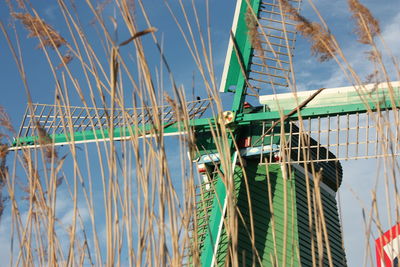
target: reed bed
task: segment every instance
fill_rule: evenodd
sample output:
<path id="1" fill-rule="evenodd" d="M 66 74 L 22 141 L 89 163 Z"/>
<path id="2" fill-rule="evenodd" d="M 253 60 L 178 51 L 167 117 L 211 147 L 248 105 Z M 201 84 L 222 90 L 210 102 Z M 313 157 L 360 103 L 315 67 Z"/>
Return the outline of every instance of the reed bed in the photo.
<path id="1" fill-rule="evenodd" d="M 9 223 L 9 266 L 179 266 L 187 264 L 189 259 L 194 267 L 200 264 L 196 201 L 206 193 L 195 189 L 202 183 L 192 162 L 194 154 L 205 149 L 196 145 L 196 133 L 190 123 L 191 115 L 187 105 L 189 88 L 176 83 L 173 69 L 163 47 L 176 44 L 163 43 L 150 19 L 145 2 L 121 0 L 97 2 L 88 0 L 84 2 L 58 0 L 56 4 L 64 26 L 62 33 L 46 22 L 35 8 L 35 3 L 27 1 L 8 2 L 11 19 L 9 26 L 0 22 L 0 28 L 13 56 L 25 88 L 28 105 L 27 113 L 33 116 L 35 112 L 27 76 L 30 70 L 25 68 L 21 42 L 26 35 L 36 40 L 49 66 L 50 72 L 43 75 L 51 76 L 54 89 L 54 115 L 61 114 L 58 128 L 72 137 L 76 126 L 74 105 L 80 106 L 83 114 L 95 114 L 86 117 L 86 128 L 99 130 L 98 141 L 80 144 L 73 139 L 62 147 L 56 146 L 50 137 L 54 132 L 40 121 L 33 121 L 34 135 L 39 137 L 40 146 L 11 152 L 7 148 L 18 133 L 4 110 L 0 108 L 0 223 Z M 388 141 L 379 145 L 382 156 L 377 167 L 384 172 L 379 178 L 385 185 L 385 205 L 378 204 L 377 188 L 371 188 L 372 202 L 361 208 L 365 216 L 365 266 L 375 265 L 373 240 L 385 231 L 382 213 L 387 217 L 390 225 L 400 221 L 398 187 L 399 161 L 394 151 L 399 142 L 400 123 L 397 110 L 372 112 L 370 108 L 369 113 L 377 129 L 377 134 Z M 211 101 L 206 116 L 216 117 L 224 111 L 214 68 L 214 56 L 209 10 L 213 3 L 206 1 L 206 14 L 200 14 L 195 2 L 179 1 L 172 3 L 166 0 L 164 8 L 176 23 L 176 29 L 180 32 L 200 75 L 204 96 Z M 226 214 L 223 224 L 228 241 L 225 261 L 218 264 L 238 266 L 242 255 L 238 248 L 238 226 L 243 217 L 236 205 L 235 166 L 232 162 L 232 153 L 239 150 L 236 142 L 230 143 L 230 139 L 234 134 L 230 128 L 221 123 L 212 128 L 212 136 L 221 159 L 216 171 L 227 189 Z M 350 84 L 357 87 L 362 98 L 364 81 L 348 61 L 344 52 L 312 1 L 308 1 L 321 20 L 314 23 L 298 13 L 287 0 L 279 0 L 281 11 L 297 23 L 296 31 L 310 41 L 311 50 L 320 61 L 334 60 Z M 368 80 L 374 82 L 389 82 L 400 77 L 399 67 L 395 58 L 390 63 L 384 60 L 382 54 L 391 52 L 379 49 L 382 38 L 379 23 L 368 9 L 357 0 L 348 0 L 349 9 L 359 41 L 370 48 L 370 53 L 365 60 L 375 67 Z M 310 236 L 313 259 L 312 266 L 333 266 L 319 184 L 322 176 L 312 165 L 304 164 L 310 229 L 315 235 Z M 246 16 L 253 49 L 259 50 L 260 42 L 268 42 L 266 33 L 258 26 L 259 22 L 250 8 Z M 293 201 L 293 189 L 288 186 L 291 169 L 290 155 L 282 153 L 281 158 L 286 202 Z M 299 256 L 298 247 L 295 254 L 288 256 L 285 248 L 270 255 L 272 266 L 292 266 Z M 166 106 L 184 133 L 172 138 L 164 135 Z M 256 239 L 252 215 L 247 231 L 254 252 L 253 265 L 260 265 L 262 260 L 255 246 Z M 116 141 L 113 135 L 118 120 L 119 124 L 127 127 L 129 138 Z M 307 123 L 298 116 L 299 137 L 305 145 L 308 137 Z M 292 207 L 288 204 L 284 209 L 286 238 L 290 232 Z M 287 78 L 293 95 L 297 93 L 295 75 Z M 286 134 L 281 126 L 281 151 L 287 151 Z M 111 6 L 114 11 L 115 17 L 108 18 L 103 11 Z M 274 208 L 271 204 L 271 228 L 274 233 Z M 109 130 L 110 136 L 108 141 L 102 141 L 102 134 Z M 288 237 L 284 242 L 286 248 L 290 248 L 292 240 Z M 247 175 L 243 172 L 243 179 L 249 193 Z M 300 152 L 307 159 L 307 145 Z M 87 27 L 87 13 L 92 17 L 91 24 Z M 309 183 L 309 173 L 314 177 L 314 184 Z M 239 165 L 244 166 L 244 160 L 238 156 Z M 249 211 L 253 209 L 248 192 Z M 154 53 L 159 63 L 155 66 Z"/>

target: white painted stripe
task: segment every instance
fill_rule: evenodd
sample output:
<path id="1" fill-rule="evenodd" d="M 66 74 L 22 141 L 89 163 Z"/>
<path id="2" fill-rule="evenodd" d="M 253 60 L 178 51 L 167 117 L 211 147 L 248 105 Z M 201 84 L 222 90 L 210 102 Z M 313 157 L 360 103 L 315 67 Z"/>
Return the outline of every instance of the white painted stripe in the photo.
<path id="1" fill-rule="evenodd" d="M 360 89 L 362 93 L 367 93 L 375 89 L 376 84 L 368 84 L 361 86 L 355 85 L 357 86 L 350 86 L 333 88 L 329 88 L 325 89 L 318 94 L 313 101 L 314 102 L 321 98 L 326 98 L 330 96 L 338 96 L 342 95 L 347 96 L 347 93 L 356 92 Z M 294 99 L 294 93 L 290 92 L 291 93 L 286 93 L 271 95 L 264 95 L 259 97 L 259 102 L 262 104 L 266 104 L 269 102 L 278 101 L 278 100 L 282 101 L 286 99 Z M 297 98 L 302 98 L 306 99 L 316 92 L 318 90 L 312 90 L 306 91 L 297 92 Z M 378 84 L 378 88 L 382 89 L 386 89 L 389 87 L 387 82 Z M 400 87 L 400 81 L 393 81 L 395 82 L 390 82 L 391 86 L 396 88 Z"/>
<path id="2" fill-rule="evenodd" d="M 73 141 L 67 142 L 62 142 L 43 145 L 35 144 L 37 145 L 30 145 L 14 147 L 9 147 L 8 150 L 11 151 L 25 149 L 25 148 L 30 149 L 39 148 L 49 146 L 58 146 L 74 144 L 92 143 L 97 142 L 107 142 L 111 140 L 110 138 L 98 138 L 96 139 L 87 140 L 83 140 L 72 142 Z M 184 135 L 188 132 L 180 131 L 182 132 L 166 133 L 162 135 L 166 136 Z M 132 138 L 130 136 L 126 136 L 124 137 L 116 137 L 112 139 L 115 141 L 117 141 L 128 140 Z M 138 136 L 138 138 L 149 138 L 157 136 L 153 134 L 149 134 L 144 136 L 142 135 Z"/>
<path id="3" fill-rule="evenodd" d="M 213 267 L 215 264 L 216 256 L 221 235 L 224 218 L 226 212 L 227 206 L 227 193 L 226 195 L 223 208 L 223 210 L 221 216 L 220 225 L 219 223 L 219 228 L 215 245 L 214 249 L 213 258 L 210 267 Z M 234 159 L 232 163 L 233 164 L 232 171 L 232 175 L 234 172 L 234 168 L 235 170 L 238 155 L 237 152 L 234 152 Z"/>
<path id="4" fill-rule="evenodd" d="M 241 156 L 244 157 L 249 157 L 257 155 L 265 154 L 274 152 L 279 151 L 280 147 L 279 145 L 273 144 L 272 146 L 270 145 L 266 145 L 261 148 L 261 146 L 244 148 L 239 150 Z M 212 154 L 207 154 L 202 156 L 196 160 L 193 161 L 198 161 L 198 163 L 212 163 L 219 162 L 220 158 L 219 153 L 210 153 Z"/>
<path id="5" fill-rule="evenodd" d="M 223 72 L 219 91 L 223 93 L 226 85 L 227 77 L 227 75 L 229 70 L 231 58 L 233 50 L 233 42 L 229 34 L 229 41 L 228 48 L 225 60 Z M 238 0 L 236 6 L 233 23 L 231 31 L 235 34 L 237 29 L 238 19 L 240 14 L 240 10 L 242 2 L 242 0 Z"/>
<path id="6" fill-rule="evenodd" d="M 383 247 L 383 248 L 385 252 L 388 256 L 391 261 L 392 261 L 399 255 L 400 249 L 400 236 L 398 236 L 396 237 Z M 386 265 L 381 265 L 384 266 Z"/>

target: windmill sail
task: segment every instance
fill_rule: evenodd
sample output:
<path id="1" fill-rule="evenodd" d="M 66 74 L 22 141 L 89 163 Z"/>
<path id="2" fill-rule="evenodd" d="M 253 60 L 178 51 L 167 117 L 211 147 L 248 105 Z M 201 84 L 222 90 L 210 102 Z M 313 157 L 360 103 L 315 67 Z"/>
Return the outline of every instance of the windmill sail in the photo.
<path id="1" fill-rule="evenodd" d="M 18 149 L 22 147 L 33 147 L 40 145 L 39 140 L 40 131 L 44 132 L 50 139 L 51 144 L 58 145 L 62 145 L 70 143 L 73 139 L 75 143 L 84 143 L 105 140 L 109 140 L 111 134 L 109 131 L 111 124 L 114 130 L 113 135 L 113 140 L 129 139 L 134 125 L 140 131 L 136 133 L 140 136 L 146 135 L 151 129 L 154 124 L 155 116 L 153 108 L 115 108 L 113 111 L 109 108 L 85 107 L 65 106 L 44 104 L 32 104 L 32 109 L 27 108 L 18 135 L 12 145 L 11 150 Z M 176 124 L 179 119 L 173 107 L 167 105 L 158 107 L 159 113 L 158 115 L 163 125 L 164 135 L 178 135 L 180 132 Z M 201 117 L 208 107 L 210 103 L 209 98 L 197 101 L 187 102 L 186 107 L 190 119 L 196 119 Z"/>
<path id="2" fill-rule="evenodd" d="M 247 6 L 247 1 L 243 0 L 239 0 L 237 3 L 234 20 L 232 28 L 232 35 L 229 42 L 220 88 L 220 92 L 229 92 L 244 86 L 257 95 L 260 90 L 263 90 L 263 94 L 267 93 L 277 92 L 288 87 L 290 83 L 291 64 L 296 36 L 295 24 L 285 12 L 281 10 L 280 0 L 272 0 L 262 1 L 256 0 L 250 1 L 251 7 Z M 301 0 L 291 0 L 290 2 L 296 10 L 300 10 Z M 242 77 L 245 73 L 246 77 Z"/>
<path id="3" fill-rule="evenodd" d="M 305 146 L 318 155 L 319 161 L 361 159 L 385 157 L 389 154 L 400 155 L 400 129 L 398 124 L 400 116 L 400 82 L 390 82 L 392 83 L 370 84 L 336 88 L 324 89 L 299 111 L 287 119 L 293 127 L 296 124 L 302 126 L 302 132 L 288 130 L 289 140 L 299 140 L 296 144 L 292 143 L 282 148 L 286 153 L 299 155 L 299 151 Z M 269 111 L 272 120 L 279 121 L 282 114 L 287 114 L 291 109 L 295 109 L 300 103 L 315 93 L 315 91 L 304 91 L 296 94 L 288 93 L 260 97 L 260 102 L 265 105 Z M 275 136 L 281 133 L 272 130 L 264 135 L 257 141 L 266 145 Z M 314 138 L 317 142 L 308 144 L 299 137 L 304 134 Z M 288 161 L 295 163 L 306 160 L 289 156 Z M 335 153 L 335 158 L 329 157 L 327 153 L 323 153 L 321 149 Z M 300 114 L 302 121 L 298 122 Z"/>

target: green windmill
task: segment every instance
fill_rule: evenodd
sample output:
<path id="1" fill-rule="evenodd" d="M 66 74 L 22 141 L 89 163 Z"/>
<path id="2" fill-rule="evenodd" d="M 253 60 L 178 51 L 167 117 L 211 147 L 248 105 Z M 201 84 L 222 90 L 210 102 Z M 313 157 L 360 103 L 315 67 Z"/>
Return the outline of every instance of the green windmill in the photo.
<path id="1" fill-rule="evenodd" d="M 212 118 L 201 118 L 208 106 L 210 100 L 193 101 L 186 104 L 190 120 L 188 124 L 195 129 L 197 151 L 192 155 L 203 181 L 198 187 L 196 210 L 192 222 L 192 244 L 188 249 L 187 264 L 209 266 L 229 264 L 229 259 L 236 258 L 240 265 L 256 265 L 272 266 L 276 264 L 312 266 L 319 259 L 324 265 L 345 266 L 346 262 L 335 195 L 342 181 L 342 169 L 339 160 L 379 157 L 385 155 L 385 148 L 390 147 L 390 141 L 375 126 L 376 120 L 372 112 L 390 110 L 397 116 L 400 105 L 400 83 L 396 82 L 292 93 L 274 94 L 290 87 L 292 58 L 296 36 L 295 22 L 283 12 L 279 0 L 238 0 L 220 91 L 234 94 L 232 109 Z M 11 149 L 46 145 L 41 135 L 34 135 L 37 124 L 51 134 L 45 137 L 54 145 L 92 142 L 102 140 L 118 140 L 129 139 L 131 134 L 151 132 L 153 125 L 148 110 L 127 109 L 128 117 L 120 111 L 35 104 L 26 112 L 19 135 L 15 140 Z M 163 134 L 175 135 L 183 131 L 172 107 L 162 107 Z M 227 130 L 227 150 L 222 152 L 214 134 L 222 124 Z M 233 198 L 237 215 L 235 231 L 227 231 L 227 225 L 234 220 L 228 212 Z M 261 91 L 270 93 L 259 97 L 261 106 L 254 107 L 247 102 L 247 98 L 260 95 Z M 101 114 L 113 114 L 113 129 L 103 128 L 110 123 Z M 67 117 L 75 131 L 64 132 Z M 289 1 L 296 10 L 300 9 L 301 0 Z M 226 177 L 230 177 L 233 188 L 227 189 Z M 396 143 L 393 153 L 398 156 L 400 149 Z M 98 118 L 96 124 L 88 124 L 87 120 Z M 130 120 L 141 127 L 128 127 Z M 230 255 L 232 246 L 238 255 Z M 224 159 L 229 159 L 230 164 L 223 164 Z"/>

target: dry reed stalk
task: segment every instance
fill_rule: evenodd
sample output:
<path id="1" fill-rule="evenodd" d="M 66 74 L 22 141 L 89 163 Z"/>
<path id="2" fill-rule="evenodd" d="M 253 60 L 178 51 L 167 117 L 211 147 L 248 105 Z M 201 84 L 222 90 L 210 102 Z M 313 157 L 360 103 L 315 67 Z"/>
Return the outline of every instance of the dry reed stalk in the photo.
<path id="1" fill-rule="evenodd" d="M 124 46 L 128 44 L 135 39 L 150 33 L 153 33 L 157 31 L 157 29 L 153 27 L 151 27 L 142 31 L 140 31 L 136 33 L 131 37 L 127 40 L 119 44 L 119 46 Z"/>
<path id="2" fill-rule="evenodd" d="M 210 57 L 212 50 L 211 46 L 207 47 L 203 37 L 202 31 L 195 10 L 194 11 L 196 22 L 196 29 L 189 20 L 188 11 L 182 1 L 179 0 L 180 9 L 184 18 L 184 23 L 179 22 L 176 12 L 174 12 L 168 2 L 165 3 L 169 12 L 173 18 L 184 39 L 185 43 L 195 62 L 197 68 L 201 75 L 208 97 L 215 100 L 211 106 L 213 117 L 223 112 L 222 104 L 219 96 L 213 68 L 209 63 L 213 61 Z M 197 38 L 200 38 L 200 49 L 197 43 Z M 207 29 L 210 30 L 210 25 L 207 25 Z M 184 26 L 188 29 L 185 33 Z M 194 9 L 195 5 L 192 5 L 192 9 Z M 197 29 L 197 32 L 193 31 Z M 208 43 L 210 46 L 210 41 Z M 210 35 L 209 31 L 208 36 Z"/>
<path id="3" fill-rule="evenodd" d="M 226 192 L 227 196 L 225 200 L 227 203 L 227 218 L 223 220 L 224 229 L 229 239 L 227 251 L 226 263 L 236 266 L 238 262 L 237 243 L 237 218 L 237 210 L 235 206 L 235 192 L 232 175 L 233 175 L 230 147 L 227 140 L 229 133 L 225 127 L 221 124 L 221 128 L 218 127 L 211 132 L 219 154 L 227 156 L 221 158 L 221 163 L 220 168 L 217 168 L 218 176 L 223 182 L 226 188 Z M 185 19 L 185 24 L 180 24 L 175 13 L 172 10 L 168 3 L 166 3 L 168 8 L 185 40 L 188 48 L 193 57 L 198 68 L 202 76 L 204 83 L 206 86 L 206 91 L 209 96 L 215 99 L 216 109 L 212 106 L 212 111 L 215 116 L 221 113 L 222 109 L 216 89 L 216 84 L 214 80 L 213 69 L 210 65 L 211 59 L 208 57 L 209 53 L 206 53 L 207 49 L 204 42 L 202 32 L 194 5 L 192 5 L 193 11 L 195 15 L 197 28 L 200 38 L 201 49 L 203 53 L 200 52 L 197 45 L 193 27 L 189 21 L 187 11 L 181 0 L 180 2 L 181 11 Z M 189 30 L 187 35 L 183 29 L 183 25 Z M 201 56 L 201 54 L 203 55 L 205 63 L 203 66 Z M 218 201 L 218 204 L 222 211 L 222 203 Z M 209 51 L 211 51 L 211 47 L 209 47 Z M 206 77 L 210 77 L 210 81 Z"/>
<path id="4" fill-rule="evenodd" d="M 107 56 L 109 66 L 102 61 L 102 55 L 91 46 L 78 21 L 69 12 L 60 0 L 60 5 L 73 38 L 74 47 L 68 47 L 81 66 L 86 79 L 78 82 L 76 73 L 63 63 L 57 67 L 49 60 L 53 70 L 65 65 L 66 76 L 61 77 L 62 82 L 57 87 L 57 106 L 70 105 L 70 93 L 71 87 L 79 95 L 90 121 L 88 125 L 94 128 L 103 118 L 108 123 L 100 126 L 101 131 L 114 126 L 117 107 L 121 107 L 125 125 L 133 126 L 128 129 L 131 135 L 130 140 L 104 144 L 98 141 L 94 150 L 87 145 L 83 146 L 84 161 L 73 140 L 68 148 L 72 164 L 64 166 L 63 161 L 42 154 L 46 151 L 38 150 L 25 158 L 22 166 L 31 180 L 27 189 L 30 194 L 29 200 L 34 208 L 26 222 L 18 222 L 21 210 L 15 204 L 16 231 L 21 233 L 19 261 L 28 266 L 36 262 L 44 263 L 49 261 L 60 264 L 79 265 L 86 263 L 95 264 L 123 265 L 125 256 L 130 265 L 180 265 L 183 253 L 180 241 L 190 243 L 188 222 L 193 212 L 194 180 L 193 169 L 180 183 L 186 185 L 183 203 L 178 200 L 168 164 L 165 143 L 169 141 L 164 138 L 160 110 L 157 106 L 160 102 L 153 83 L 154 77 L 146 60 L 145 49 L 138 38 L 132 38 L 122 44 L 134 43 L 137 60 L 138 74 L 132 72 L 122 54 L 114 50 L 113 57 Z M 233 175 L 229 144 L 226 140 L 230 130 L 222 126 L 212 133 L 220 155 L 229 155 L 222 159 L 222 171 L 218 170 L 228 189 L 228 218 L 223 222 L 232 241 L 226 261 L 235 266 L 238 261 L 235 236 L 240 215 L 235 206 Z M 208 94 L 216 99 L 214 116 L 222 111 L 222 106 L 216 93 L 216 83 L 213 72 L 211 46 L 202 37 L 200 45 L 196 43 L 197 32 L 202 31 L 196 14 L 196 27 L 192 27 L 187 12 L 181 3 L 189 33 L 182 32 L 202 76 Z M 59 222 L 58 218 L 54 218 L 61 172 L 68 167 L 72 170 L 63 180 L 70 191 L 68 201 L 73 205 L 71 225 L 68 229 L 69 250 L 63 250 L 59 244 L 66 240 L 59 237 L 55 228 Z M 184 105 L 184 97 L 180 94 L 182 89 L 173 85 L 177 100 L 171 97 L 167 99 L 188 133 L 188 137 L 179 139 L 183 148 L 187 144 L 196 150 L 193 129 L 188 125 L 189 117 Z M 327 46 L 326 50 L 318 48 L 315 53 L 323 57 L 335 50 L 330 45 L 329 34 L 320 26 L 299 18 L 299 24 L 317 46 Z M 135 18 L 126 1 L 118 1 L 118 6 L 132 37 L 138 34 L 135 23 Z M 146 107 L 136 111 L 133 120 L 125 109 L 124 88 L 132 87 L 138 101 L 134 103 Z M 146 132 L 132 131 L 142 126 L 140 119 L 146 113 L 150 113 L 153 138 L 139 140 Z M 312 242 L 321 246 L 324 239 L 324 220 L 321 213 L 317 219 L 311 218 L 311 229 L 313 224 L 318 228 L 318 242 L 311 237 Z M 70 108 L 62 122 L 63 132 L 73 133 L 73 114 Z M 94 116 L 87 110 L 90 102 L 96 107 L 111 107 L 111 111 L 103 114 L 97 110 Z M 88 206 L 90 223 L 83 223 L 78 203 Z M 105 44 L 108 54 L 115 44 L 104 26 Z M 38 125 L 39 135 L 47 145 L 50 137 L 42 127 Z M 308 199 L 317 206 L 318 198 L 309 187 Z M 79 229 L 92 233 L 90 237 L 81 238 Z M 277 252 L 271 262 L 282 265 Z M 104 19 L 96 11 L 98 23 L 106 25 Z M 85 98 L 85 92 L 80 88 L 88 88 L 91 98 Z M 106 225 L 104 234 L 98 226 L 101 221 Z M 54 48 L 57 41 L 50 40 L 45 43 Z M 272 231 L 275 240 L 275 223 L 272 215 Z M 254 230 L 250 227 L 249 234 L 254 243 Z M 99 213 L 99 207 L 106 212 L 104 218 Z M 91 171 L 98 165 L 99 173 L 91 173 Z M 199 255 L 195 253 L 194 262 L 199 262 Z M 60 55 L 61 60 L 70 61 L 68 57 Z M 286 206 L 285 216 L 291 211 Z M 78 192 L 83 191 L 84 201 Z M 315 258 L 322 256 L 314 251 Z M 256 20 L 252 20 L 250 24 L 256 25 Z M 95 96 L 100 94 L 101 102 Z M 285 228 L 286 234 L 291 230 Z M 49 230 L 45 235 L 43 229 Z M 192 1 L 195 15 L 196 9 Z M 103 199 L 99 202 L 98 195 Z"/>

